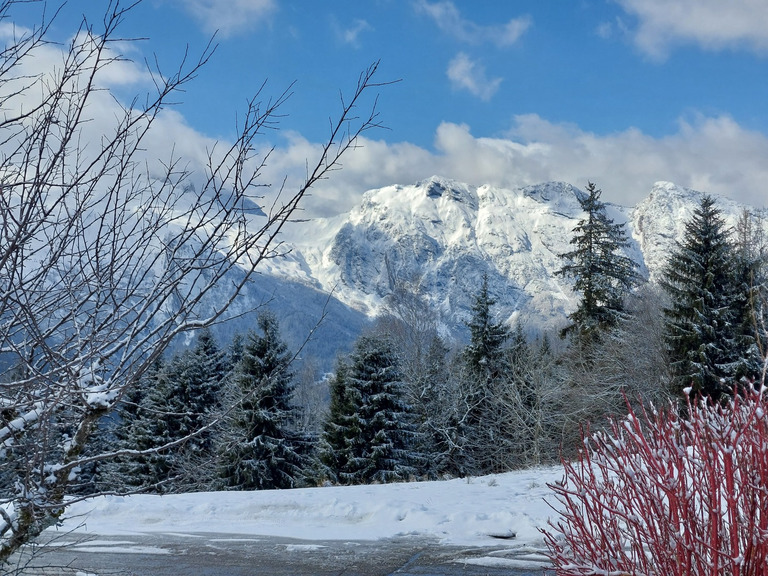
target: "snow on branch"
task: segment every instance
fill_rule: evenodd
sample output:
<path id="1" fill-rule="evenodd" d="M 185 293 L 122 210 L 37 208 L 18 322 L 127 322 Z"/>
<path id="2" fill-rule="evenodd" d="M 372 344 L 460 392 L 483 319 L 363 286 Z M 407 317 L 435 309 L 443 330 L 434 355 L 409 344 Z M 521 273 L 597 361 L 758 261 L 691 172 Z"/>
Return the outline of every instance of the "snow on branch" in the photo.
<path id="1" fill-rule="evenodd" d="M 726 406 L 706 400 L 688 404 L 686 417 L 680 416 L 673 406 L 637 416 L 631 409 L 626 419 L 613 423 L 610 432 L 585 436 L 580 459 L 565 463 L 565 480 L 551 486 L 556 498 L 552 505 L 562 516 L 544 532 L 550 558 L 560 576 L 595 574 L 665 576 L 690 575 L 758 576 L 764 574 L 768 559 L 768 425 L 763 390 L 749 389 L 739 391 Z"/>

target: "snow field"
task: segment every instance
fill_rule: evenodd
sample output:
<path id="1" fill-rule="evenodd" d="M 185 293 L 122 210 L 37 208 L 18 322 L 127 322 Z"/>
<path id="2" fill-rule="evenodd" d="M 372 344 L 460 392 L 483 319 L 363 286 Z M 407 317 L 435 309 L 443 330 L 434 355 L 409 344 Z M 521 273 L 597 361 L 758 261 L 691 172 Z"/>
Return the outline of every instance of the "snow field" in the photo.
<path id="1" fill-rule="evenodd" d="M 285 537 L 307 540 L 372 540 L 408 535 L 434 538 L 446 545 L 497 546 L 507 543 L 512 547 L 544 548 L 539 529 L 546 527 L 548 519 L 555 514 L 545 501 L 551 493 L 545 484 L 562 480 L 561 467 L 547 467 L 476 478 L 441 481 L 242 492 L 218 492 L 165 495 L 104 496 L 74 504 L 68 509 L 63 526 L 57 529 L 92 535 L 123 535 L 165 532 L 212 533 Z"/>

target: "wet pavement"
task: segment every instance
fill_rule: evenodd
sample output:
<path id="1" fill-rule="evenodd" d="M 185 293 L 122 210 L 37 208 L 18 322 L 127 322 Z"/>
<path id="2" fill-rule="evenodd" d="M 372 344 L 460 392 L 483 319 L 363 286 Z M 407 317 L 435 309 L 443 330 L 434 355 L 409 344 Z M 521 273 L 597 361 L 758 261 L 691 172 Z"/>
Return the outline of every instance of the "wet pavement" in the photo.
<path id="1" fill-rule="evenodd" d="M 146 534 L 111 537 L 98 536 L 85 538 L 81 535 L 50 533 L 51 540 L 36 547 L 34 556 L 28 551 L 16 561 L 24 576 L 331 576 L 541 576 L 547 573 L 546 560 L 539 551 L 501 545 L 484 548 L 444 546 L 435 541 L 411 536 L 377 541 L 305 541 L 271 537 L 238 536 L 230 534 Z"/>

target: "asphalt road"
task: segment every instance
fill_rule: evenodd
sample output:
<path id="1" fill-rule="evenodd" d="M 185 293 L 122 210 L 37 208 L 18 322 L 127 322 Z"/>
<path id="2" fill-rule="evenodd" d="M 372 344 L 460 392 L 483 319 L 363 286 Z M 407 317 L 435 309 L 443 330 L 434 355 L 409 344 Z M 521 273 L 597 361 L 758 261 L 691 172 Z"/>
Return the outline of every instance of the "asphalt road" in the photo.
<path id="1" fill-rule="evenodd" d="M 83 538 L 77 535 L 62 534 L 37 547 L 34 556 L 27 554 L 16 561 L 25 576 L 296 576 L 541 576 L 546 573 L 542 557 L 534 553 L 501 545 L 493 548 L 466 548 L 443 546 L 434 541 L 411 537 L 405 537 L 380 541 L 303 541 L 280 538 L 207 534 L 168 534 Z"/>

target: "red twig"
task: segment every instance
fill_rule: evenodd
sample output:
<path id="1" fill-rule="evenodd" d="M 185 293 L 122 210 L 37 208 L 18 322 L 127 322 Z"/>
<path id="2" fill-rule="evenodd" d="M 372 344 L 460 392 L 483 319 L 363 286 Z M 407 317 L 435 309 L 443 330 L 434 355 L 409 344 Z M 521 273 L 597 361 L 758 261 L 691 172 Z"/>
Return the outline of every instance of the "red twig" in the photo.
<path id="1" fill-rule="evenodd" d="M 671 406 L 666 411 L 636 414 L 631 410 L 624 420 L 612 423 L 610 432 L 585 435 L 581 457 L 575 462 L 564 462 L 565 477 L 561 483 L 551 485 L 561 519 L 544 533 L 552 562 L 559 576 L 599 575 L 604 576 L 761 576 L 768 573 L 768 416 L 761 392 L 747 392 L 735 396 L 726 407 L 704 402 L 689 406 L 687 418 L 681 418 Z"/>

